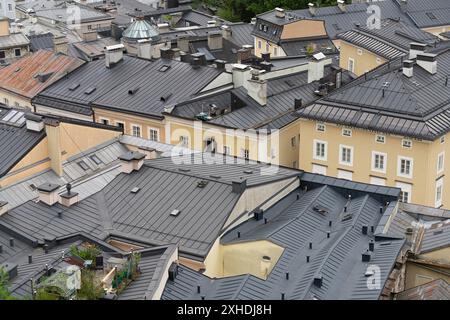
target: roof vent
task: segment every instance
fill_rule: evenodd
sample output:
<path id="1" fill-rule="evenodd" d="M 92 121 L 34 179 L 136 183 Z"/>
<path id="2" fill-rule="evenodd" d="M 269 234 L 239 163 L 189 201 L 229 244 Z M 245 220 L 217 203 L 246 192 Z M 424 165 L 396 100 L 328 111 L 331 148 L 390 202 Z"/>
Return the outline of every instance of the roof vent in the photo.
<path id="1" fill-rule="evenodd" d="M 135 194 L 139 192 L 140 190 L 140 188 L 139 187 L 135 187 L 131 189 L 131 193 Z"/>
<path id="2" fill-rule="evenodd" d="M 96 89 L 96 87 L 91 87 L 87 89 L 84 93 L 87 95 L 89 95 L 93 93 Z"/>
<path id="3" fill-rule="evenodd" d="M 79 83 L 75 83 L 71 85 L 68 89 L 71 91 L 73 91 L 77 89 L 80 85 Z"/>
<path id="4" fill-rule="evenodd" d="M 172 93 L 168 93 L 160 97 L 160 101 L 165 102 L 167 102 L 172 95 Z"/>
<path id="5" fill-rule="evenodd" d="M 174 209 L 170 214 L 170 215 L 175 217 L 179 215 L 180 214 L 180 210 L 176 209 Z"/>
<path id="6" fill-rule="evenodd" d="M 328 212 L 328 211 L 325 207 L 318 205 L 314 206 L 313 209 L 314 211 L 324 215 L 325 214 L 329 213 Z"/>
<path id="7" fill-rule="evenodd" d="M 370 262 L 371 258 L 371 254 L 368 249 L 366 252 L 362 253 L 362 262 Z"/>
<path id="8" fill-rule="evenodd" d="M 202 188 L 204 188 L 208 183 L 208 181 L 202 180 L 197 183 L 197 187 Z"/>
<path id="9" fill-rule="evenodd" d="M 50 73 L 40 73 L 36 75 L 36 78 L 42 83 L 46 82 L 53 74 L 53 72 L 48 72 Z"/>
<path id="10" fill-rule="evenodd" d="M 130 89 L 128 92 L 129 95 L 132 95 L 136 93 L 140 88 L 141 87 L 137 87 L 133 89 Z"/>
<path id="11" fill-rule="evenodd" d="M 316 274 L 318 275 L 314 276 L 313 283 L 316 287 L 321 288 L 321 287 L 323 283 L 323 278 L 322 274 Z"/>

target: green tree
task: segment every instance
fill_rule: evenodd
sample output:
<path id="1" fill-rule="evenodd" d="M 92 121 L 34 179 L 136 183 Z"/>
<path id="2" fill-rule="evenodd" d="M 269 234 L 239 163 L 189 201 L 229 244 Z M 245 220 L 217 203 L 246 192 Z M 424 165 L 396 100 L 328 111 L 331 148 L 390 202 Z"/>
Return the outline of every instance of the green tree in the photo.
<path id="1" fill-rule="evenodd" d="M 2 268 L 0 268 L 0 300 L 12 300 L 14 299 L 9 290 L 9 281 L 7 272 Z"/>

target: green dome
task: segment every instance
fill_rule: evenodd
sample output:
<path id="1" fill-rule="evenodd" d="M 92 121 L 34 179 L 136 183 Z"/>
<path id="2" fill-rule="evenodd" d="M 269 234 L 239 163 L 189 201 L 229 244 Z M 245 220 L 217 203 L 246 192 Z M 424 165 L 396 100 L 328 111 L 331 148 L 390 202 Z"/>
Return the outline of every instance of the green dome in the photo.
<path id="1" fill-rule="evenodd" d="M 153 26 L 145 20 L 141 19 L 137 19 L 123 32 L 122 36 L 128 40 L 150 39 L 153 41 L 157 41 L 160 37 L 159 32 L 157 28 Z"/>

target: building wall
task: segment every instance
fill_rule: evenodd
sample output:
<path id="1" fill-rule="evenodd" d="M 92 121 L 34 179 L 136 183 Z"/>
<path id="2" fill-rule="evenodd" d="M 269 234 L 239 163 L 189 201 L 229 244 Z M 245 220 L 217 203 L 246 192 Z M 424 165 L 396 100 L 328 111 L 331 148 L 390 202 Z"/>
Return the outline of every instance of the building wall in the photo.
<path id="1" fill-rule="evenodd" d="M 397 187 L 401 184 L 409 184 L 411 188 L 410 202 L 435 207 L 436 185 L 436 179 L 441 178 L 450 173 L 449 168 L 448 157 L 444 156 L 444 171 L 437 173 L 437 155 L 447 149 L 448 141 L 448 135 L 444 137 L 445 141 L 441 143 L 440 138 L 433 142 L 416 140 L 412 140 L 412 147 L 409 149 L 402 146 L 403 137 L 391 135 L 385 135 L 385 143 L 378 143 L 375 139 L 378 133 L 356 128 L 348 128 L 352 130 L 351 137 L 343 136 L 342 132 L 343 126 L 326 123 L 325 132 L 321 132 L 316 129 L 317 122 L 304 119 L 300 120 L 300 131 L 299 164 L 300 169 L 311 172 L 320 168 L 324 170 L 326 175 L 337 177 L 340 175 L 351 174 L 353 180 L 366 183 L 374 183 L 373 180 L 385 181 L 385 186 Z M 398 156 L 410 157 L 413 161 L 411 178 L 402 177 L 398 175 Z M 378 152 L 386 154 L 386 173 L 375 171 L 372 167 L 373 152 Z M 313 157 L 314 147 L 314 140 L 324 141 L 327 145 L 327 155 L 326 160 L 318 160 Z M 353 165 L 340 164 L 340 145 L 353 147 Z M 450 192 L 444 183 L 442 204 L 444 208 L 450 208 Z"/>
<path id="2" fill-rule="evenodd" d="M 16 16 L 15 15 L 15 1 L 13 0 L 0 0 L 0 16 L 6 17 L 10 19 L 11 20 L 15 20 Z M 1 31 L 0 34 L 2 34 Z"/>
<path id="3" fill-rule="evenodd" d="M 416 287 L 437 279 L 443 279 L 449 283 L 450 283 L 450 270 L 441 268 L 441 269 L 411 262 L 407 262 L 406 267 L 406 271 L 405 276 L 406 274 L 405 285 L 405 290 Z"/>
<path id="4" fill-rule="evenodd" d="M 150 128 L 159 130 L 159 137 L 158 141 L 162 142 L 166 141 L 165 140 L 164 120 L 158 120 L 134 115 L 97 108 L 93 108 L 95 115 L 95 122 L 102 123 L 102 120 L 108 120 L 110 125 L 116 126 L 119 122 L 124 124 L 124 134 L 133 135 L 132 125 L 136 125 L 141 127 L 141 137 L 146 139 L 150 139 Z"/>
<path id="5" fill-rule="evenodd" d="M 29 52 L 29 45 L 18 45 L 18 46 L 11 48 L 0 48 L 0 51 L 3 51 L 5 54 L 5 58 L 2 60 L 5 60 L 11 62 L 16 59 L 18 59 L 28 54 Z M 15 49 L 20 49 L 20 56 L 16 56 L 15 53 Z"/>
<path id="6" fill-rule="evenodd" d="M 4 90 L 0 88 L 0 103 L 3 103 L 11 107 L 18 108 L 26 108 L 30 110 L 33 110 L 30 99 L 24 96 L 12 93 L 8 91 Z"/>
<path id="7" fill-rule="evenodd" d="M 262 52 L 263 53 L 269 52 L 270 53 L 272 57 L 282 57 L 286 56 L 286 55 L 283 49 L 275 43 L 267 41 L 264 39 L 255 36 L 254 39 L 255 39 L 254 44 L 254 52 L 255 56 L 260 57 L 261 57 Z"/>
<path id="8" fill-rule="evenodd" d="M 436 36 L 439 36 L 440 34 L 441 33 L 450 31 L 450 25 L 446 25 L 446 26 L 433 27 L 429 28 L 422 28 L 422 30 L 433 34 Z"/>
<path id="9" fill-rule="evenodd" d="M 340 67 L 344 69 L 349 70 L 349 60 L 353 58 L 354 64 L 354 73 L 358 76 L 362 75 L 367 72 L 388 61 L 382 57 L 375 54 L 362 48 L 353 45 L 345 41 L 340 41 L 340 57 L 339 61 Z"/>

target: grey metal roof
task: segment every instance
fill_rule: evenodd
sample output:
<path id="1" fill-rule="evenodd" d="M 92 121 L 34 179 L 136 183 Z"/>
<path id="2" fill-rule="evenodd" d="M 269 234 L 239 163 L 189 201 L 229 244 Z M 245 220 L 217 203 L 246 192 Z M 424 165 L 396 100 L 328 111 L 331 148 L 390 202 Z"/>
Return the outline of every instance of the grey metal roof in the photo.
<path id="1" fill-rule="evenodd" d="M 193 97 L 205 86 L 221 73 L 216 68 L 204 67 L 194 70 L 190 64 L 171 60 L 159 59 L 155 61 L 149 61 L 125 55 L 122 61 L 110 69 L 106 67 L 104 60 L 98 60 L 87 63 L 43 91 L 34 99 L 34 103 L 50 107 L 88 115 L 92 114 L 91 105 L 125 112 L 162 117 L 161 113 L 166 105 L 173 104 Z M 159 71 L 164 65 L 171 66 L 165 72 Z M 129 94 L 129 90 L 139 89 L 133 94 Z M 162 102 L 162 96 L 169 96 Z M 92 89 L 96 90 L 87 95 Z"/>
<path id="2" fill-rule="evenodd" d="M 323 38 L 301 39 L 297 40 L 285 41 L 280 42 L 280 45 L 284 52 L 289 56 L 306 55 L 308 51 L 308 47 L 311 47 L 313 49 L 313 53 L 321 52 L 328 55 L 333 54 L 339 53 L 333 42 L 328 38 Z"/>
<path id="3" fill-rule="evenodd" d="M 21 33 L 13 33 L 7 36 L 0 36 L 0 48 L 4 49 L 16 47 L 22 47 L 27 45 L 31 42 L 30 41 L 26 36 Z"/>
<path id="4" fill-rule="evenodd" d="M 327 33 L 331 39 L 335 39 L 337 34 L 353 29 L 357 24 L 365 26 L 370 15 L 367 13 L 368 7 L 373 4 L 369 2 L 367 3 L 362 3 L 346 4 L 346 12 L 344 13 L 336 6 L 323 7 L 317 8 L 316 14 L 312 16 L 308 9 L 296 10 L 286 10 L 286 19 L 276 18 L 274 10 L 258 15 L 258 18 L 276 25 L 281 25 L 289 22 L 289 16 L 293 16 L 296 19 L 315 19 L 324 20 Z M 377 5 L 381 10 L 383 19 L 391 18 L 394 19 L 400 19 L 405 22 L 411 24 L 413 23 L 407 15 L 401 11 L 395 0 L 387 0 L 383 1 L 378 1 Z M 423 1 L 427 3 L 431 1 Z M 280 20 L 284 21 L 280 24 Z"/>
<path id="5" fill-rule="evenodd" d="M 298 110 L 297 114 L 303 118 L 343 124 L 351 126 L 428 140 L 433 140 L 449 130 L 448 122 L 450 118 L 450 87 L 446 86 L 446 78 L 450 72 L 450 51 L 444 47 L 444 51 L 438 52 L 437 61 L 438 65 L 437 73 L 433 75 L 417 65 L 412 66 L 414 75 L 410 78 L 406 77 L 402 74 L 402 64 L 401 59 L 397 59 L 371 71 L 352 82 L 311 105 Z"/>
<path id="6" fill-rule="evenodd" d="M 30 41 L 30 51 L 35 52 L 41 49 L 51 49 L 51 51 L 54 47 L 53 37 L 54 39 L 54 37 L 52 33 L 48 32 L 49 33 L 40 34 L 28 35 L 28 37 Z"/>
<path id="7" fill-rule="evenodd" d="M 420 1 L 422 0 L 408 0 L 406 8 L 406 13 L 418 27 L 422 28 L 448 25 L 450 20 L 450 3 L 446 0 Z M 399 4 L 400 0 L 394 0 Z"/>
<path id="8" fill-rule="evenodd" d="M 445 248 L 450 247 L 450 220 L 436 224 L 431 228 L 426 228 L 423 237 L 420 248 L 420 254 Z"/>
<path id="9" fill-rule="evenodd" d="M 36 11 L 36 16 L 42 18 L 48 19 L 60 22 L 65 24 L 72 19 L 72 11 L 66 7 L 60 7 L 58 8 L 53 8 L 44 10 L 40 10 Z M 112 20 L 113 17 L 95 10 L 89 8 L 84 6 L 78 5 L 76 10 L 80 22 L 82 23 L 99 21 L 106 20 Z"/>
<path id="10" fill-rule="evenodd" d="M 361 255 L 368 247 L 369 241 L 375 238 L 369 226 L 376 226 L 381 216 L 378 210 L 387 199 L 395 199 L 388 195 L 380 198 L 370 193 L 355 195 L 349 200 L 346 193 L 354 190 L 327 185 L 315 187 L 308 182 L 309 188 L 307 192 L 298 190 L 294 191 L 272 207 L 264 211 L 264 217 L 268 219 L 267 224 L 263 221 L 249 220 L 224 235 L 221 240 L 224 245 L 255 240 L 268 240 L 283 247 L 284 251 L 266 280 L 247 275 L 210 279 L 183 266 L 175 281 L 168 281 L 162 299 L 199 299 L 203 295 L 207 299 L 280 299 L 283 292 L 286 299 L 378 299 L 383 289 L 369 289 L 366 284 L 367 280 L 366 274 L 368 263 L 380 267 L 382 287 L 386 281 L 405 240 L 377 239 L 370 263 L 361 262 Z M 323 277 L 323 285 L 319 288 L 313 285 L 313 279 L 319 272 Z M 350 220 L 341 221 L 344 205 L 348 208 L 347 212 L 353 215 Z M 317 205 L 326 208 L 327 213 L 322 214 L 313 210 Z M 362 235 L 362 225 L 367 225 L 369 229 L 368 235 Z M 201 295 L 196 291 L 197 284 L 201 286 Z M 313 242 L 313 248 L 309 250 L 309 242 Z M 310 263 L 306 262 L 306 255 L 310 256 Z M 326 232 L 331 232 L 329 240 L 326 236 Z M 284 275 L 289 271 L 289 281 Z M 240 232 L 239 239 L 236 232 Z"/>
<path id="11" fill-rule="evenodd" d="M 18 111 L 0 108 L 0 177 L 4 176 L 22 159 L 41 141 L 43 140 L 46 135 L 44 131 L 40 132 L 28 131 L 23 121 L 20 125 L 14 125 L 6 120 L 8 116 L 14 113 L 18 114 Z"/>
<path id="12" fill-rule="evenodd" d="M 338 35 L 338 38 L 355 45 L 366 49 L 372 52 L 388 59 L 393 59 L 409 53 L 410 42 L 417 42 L 432 45 L 435 43 L 440 41 L 439 38 L 429 33 L 422 31 L 418 27 L 408 25 L 400 21 L 396 21 L 391 19 L 382 20 L 382 25 L 380 29 L 373 29 L 366 27 L 362 27 L 353 29 Z"/>
<path id="13" fill-rule="evenodd" d="M 263 175 L 261 171 L 266 165 L 238 160 L 230 157 L 227 164 L 217 165 L 206 165 L 213 163 L 207 154 L 204 159 L 195 154 L 193 164 L 178 164 L 176 157 L 158 159 L 147 162 L 139 171 L 128 174 L 120 174 L 102 189 L 73 206 L 67 208 L 59 204 L 49 206 L 41 202 L 30 201 L 9 211 L 0 218 L 0 227 L 14 233 L 31 242 L 83 232 L 102 239 L 110 235 L 135 238 L 156 245 L 178 244 L 182 254 L 196 257 L 203 257 L 218 236 L 241 194 L 232 192 L 232 182 L 246 177 L 248 187 L 296 177 L 300 172 L 281 167 L 276 175 Z M 202 179 L 208 183 L 202 189 L 196 185 Z M 179 209 L 179 213 L 176 217 L 169 213 Z M 140 189 L 136 194 L 130 191 L 136 187 Z M 186 161 L 182 156 L 178 160 Z M 220 177 L 215 176 L 219 171 Z"/>

